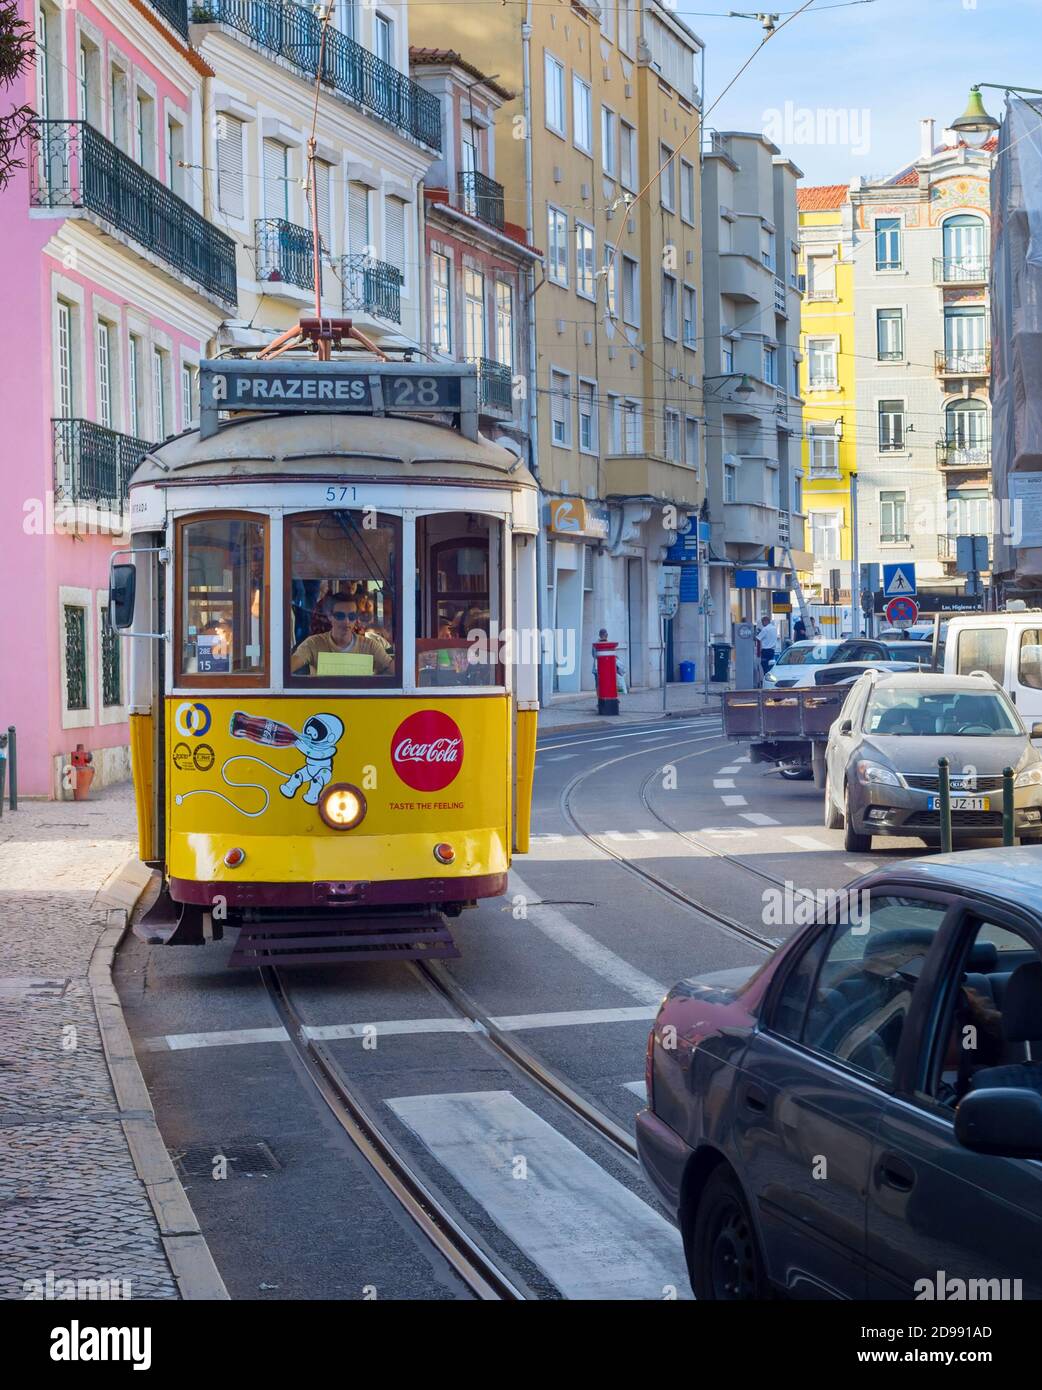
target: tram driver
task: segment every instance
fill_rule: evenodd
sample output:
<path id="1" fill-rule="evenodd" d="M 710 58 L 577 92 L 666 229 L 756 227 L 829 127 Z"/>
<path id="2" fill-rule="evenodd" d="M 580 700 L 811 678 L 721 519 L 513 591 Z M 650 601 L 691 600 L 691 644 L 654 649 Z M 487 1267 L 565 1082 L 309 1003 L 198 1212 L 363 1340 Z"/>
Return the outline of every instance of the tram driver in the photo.
<path id="1" fill-rule="evenodd" d="M 339 590 L 325 597 L 323 608 L 331 624 L 330 630 L 313 634 L 305 638 L 293 651 L 290 664 L 291 675 L 319 676 L 327 673 L 320 669 L 323 664 L 320 659 L 323 653 L 355 655 L 372 658 L 372 674 L 381 675 L 393 665 L 393 659 L 389 646 L 385 639 L 376 632 L 367 630 L 365 616 L 360 614 L 356 595 L 344 590 Z"/>

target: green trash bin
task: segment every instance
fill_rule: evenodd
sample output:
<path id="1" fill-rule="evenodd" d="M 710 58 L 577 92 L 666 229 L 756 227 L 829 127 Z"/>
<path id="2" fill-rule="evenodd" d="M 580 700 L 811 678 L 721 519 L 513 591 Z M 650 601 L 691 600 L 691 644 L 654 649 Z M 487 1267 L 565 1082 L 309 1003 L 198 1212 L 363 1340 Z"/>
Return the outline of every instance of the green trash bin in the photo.
<path id="1" fill-rule="evenodd" d="M 713 656 L 713 664 L 712 681 L 723 683 L 728 682 L 730 675 L 731 653 L 731 644 L 724 642 L 717 642 L 712 644 Z"/>

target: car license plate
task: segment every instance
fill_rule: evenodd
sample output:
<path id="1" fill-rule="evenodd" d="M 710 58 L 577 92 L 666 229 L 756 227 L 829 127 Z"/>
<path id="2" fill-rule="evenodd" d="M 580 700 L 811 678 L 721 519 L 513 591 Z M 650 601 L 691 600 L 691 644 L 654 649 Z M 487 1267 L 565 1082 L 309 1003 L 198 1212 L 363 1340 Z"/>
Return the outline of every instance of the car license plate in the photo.
<path id="1" fill-rule="evenodd" d="M 951 810 L 987 811 L 990 809 L 990 797 L 971 797 L 952 795 L 950 799 Z M 936 794 L 929 798 L 928 809 L 933 810 L 938 810 L 940 806 L 940 798 Z"/>

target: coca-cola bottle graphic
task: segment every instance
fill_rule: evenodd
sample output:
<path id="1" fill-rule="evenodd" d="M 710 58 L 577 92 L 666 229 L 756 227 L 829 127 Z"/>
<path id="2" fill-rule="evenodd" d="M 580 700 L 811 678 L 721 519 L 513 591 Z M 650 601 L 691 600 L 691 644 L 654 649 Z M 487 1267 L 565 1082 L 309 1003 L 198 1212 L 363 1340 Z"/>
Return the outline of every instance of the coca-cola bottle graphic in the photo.
<path id="1" fill-rule="evenodd" d="M 296 743 L 300 735 L 292 728 L 278 721 L 257 716 L 253 716 L 241 711 L 236 711 L 231 718 L 230 730 L 231 736 L 248 739 L 256 743 L 272 746 L 291 746 Z"/>

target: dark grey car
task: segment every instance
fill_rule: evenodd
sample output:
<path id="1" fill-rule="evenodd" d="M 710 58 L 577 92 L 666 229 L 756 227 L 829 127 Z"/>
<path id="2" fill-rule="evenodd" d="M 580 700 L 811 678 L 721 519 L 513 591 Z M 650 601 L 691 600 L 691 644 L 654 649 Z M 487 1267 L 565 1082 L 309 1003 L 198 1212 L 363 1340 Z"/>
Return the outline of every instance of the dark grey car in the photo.
<path id="1" fill-rule="evenodd" d="M 650 1037 L 646 1070 L 649 1107 L 637 1116 L 638 1147 L 645 1172 L 681 1228 L 695 1296 L 710 1299 L 757 1299 L 777 1291 L 803 1298 L 949 1299 L 1042 1298 L 1042 849 L 1024 848 L 973 851 L 890 865 L 853 884 L 844 905 L 833 900 L 755 971 L 684 981 L 666 995 Z"/>
<path id="2" fill-rule="evenodd" d="M 844 847 L 856 853 L 871 849 L 872 835 L 921 837 L 929 842 L 940 839 L 938 759 L 949 758 L 953 839 L 1001 836 L 1003 769 L 1013 768 L 1015 829 L 1024 842 L 1042 836 L 1042 757 L 1006 693 L 988 675 L 950 676 L 935 674 L 869 672 L 856 682 L 830 731 L 825 754 L 825 826 L 844 830 Z"/>

